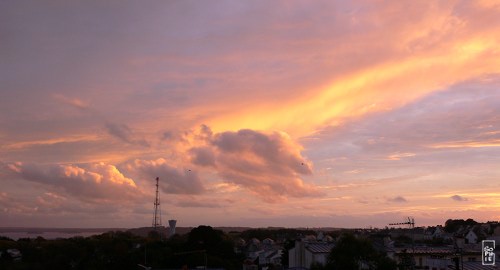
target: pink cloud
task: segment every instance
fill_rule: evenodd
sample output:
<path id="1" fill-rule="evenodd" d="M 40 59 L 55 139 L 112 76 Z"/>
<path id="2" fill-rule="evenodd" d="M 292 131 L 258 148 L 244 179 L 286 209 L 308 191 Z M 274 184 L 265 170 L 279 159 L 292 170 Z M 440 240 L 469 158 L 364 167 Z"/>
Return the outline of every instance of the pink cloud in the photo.
<path id="1" fill-rule="evenodd" d="M 300 197 L 317 196 L 323 194 L 314 185 L 306 183 L 301 179 L 299 175 L 312 175 L 312 164 L 300 154 L 301 147 L 285 134 L 277 132 L 267 133 L 247 129 L 234 132 L 230 131 L 212 134 L 203 130 L 203 134 L 211 134 L 206 137 L 205 145 L 192 147 L 189 151 L 191 155 L 191 162 L 196 165 L 207 167 L 213 167 L 219 175 L 226 181 L 245 188 L 268 202 L 282 201 L 288 197 Z"/>
<path id="2" fill-rule="evenodd" d="M 142 191 L 138 188 L 133 180 L 123 175 L 115 166 L 102 163 L 97 163 L 82 167 L 75 165 L 51 165 L 45 166 L 18 162 L 12 163 L 6 165 L 8 172 L 25 180 L 38 183 L 50 187 L 50 189 L 61 191 L 73 197 L 77 197 L 82 200 L 87 201 L 127 201 L 140 199 L 142 195 Z"/>

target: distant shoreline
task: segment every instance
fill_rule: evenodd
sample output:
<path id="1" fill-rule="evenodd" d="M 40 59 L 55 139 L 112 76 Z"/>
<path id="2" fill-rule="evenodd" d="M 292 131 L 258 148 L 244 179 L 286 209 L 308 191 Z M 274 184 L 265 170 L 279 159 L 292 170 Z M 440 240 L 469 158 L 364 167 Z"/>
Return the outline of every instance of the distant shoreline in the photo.
<path id="1" fill-rule="evenodd" d="M 85 233 L 99 233 L 108 231 L 129 230 L 125 228 L 33 228 L 25 227 L 27 228 L 19 227 L 0 227 L 0 235 L 4 233 L 24 233 L 33 234 L 56 233 L 74 234 Z"/>
<path id="2" fill-rule="evenodd" d="M 7 237 L 16 240 L 23 238 L 33 238 L 42 237 L 46 239 L 68 238 L 75 237 L 88 237 L 112 231 L 127 231 L 140 236 L 147 236 L 152 228 L 150 227 L 128 228 L 69 228 L 19 227 L 0 227 L 0 236 Z M 227 233 L 234 232 L 241 232 L 254 229 L 273 230 L 286 229 L 283 227 L 265 227 L 261 228 L 243 227 L 212 227 L 215 229 L 221 230 Z M 194 227 L 176 227 L 176 233 L 181 235 L 189 233 Z M 339 230 L 339 228 L 292 228 L 295 229 L 309 229 L 319 231 L 330 231 Z M 168 230 L 168 227 L 161 226 L 161 230 Z"/>
<path id="3" fill-rule="evenodd" d="M 125 231 L 148 228 L 152 227 L 121 228 L 86 228 L 50 227 L 0 227 L 0 233 L 7 232 L 66 232 L 70 233 L 77 232 L 88 232 Z M 333 231 L 342 229 L 344 228 L 322 227 L 257 227 L 217 226 L 210 226 L 216 229 L 221 230 L 226 232 L 237 231 L 239 232 L 247 230 L 256 229 L 270 230 L 289 229 L 305 229 L 321 231 Z M 176 230 L 191 229 L 197 226 L 189 226 L 187 227 L 177 227 Z M 168 227 L 162 226 L 163 229 L 168 229 Z"/>
<path id="4" fill-rule="evenodd" d="M 61 238 L 82 237 L 88 237 L 104 233 L 108 231 L 125 230 L 121 228 L 32 228 L 10 227 L 2 227 L 0 230 L 0 236 L 7 237 L 14 240 L 18 240 L 24 238 L 33 238 L 42 237 L 49 240 Z"/>

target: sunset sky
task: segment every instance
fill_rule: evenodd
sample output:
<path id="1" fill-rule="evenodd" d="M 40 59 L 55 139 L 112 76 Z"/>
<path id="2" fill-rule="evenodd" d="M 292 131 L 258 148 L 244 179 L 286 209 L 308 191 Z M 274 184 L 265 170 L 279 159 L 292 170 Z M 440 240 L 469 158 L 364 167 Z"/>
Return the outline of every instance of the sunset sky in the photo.
<path id="1" fill-rule="evenodd" d="M 213 226 L 356 227 L 382 227 L 412 216 L 418 226 L 443 224 L 448 218 L 473 218 L 478 221 L 500 220 L 500 1 L 211 1 L 0 1 L 0 227 L 134 227 L 152 225 L 155 177 L 160 177 L 162 220 L 178 219 L 178 226 L 209 225 Z"/>

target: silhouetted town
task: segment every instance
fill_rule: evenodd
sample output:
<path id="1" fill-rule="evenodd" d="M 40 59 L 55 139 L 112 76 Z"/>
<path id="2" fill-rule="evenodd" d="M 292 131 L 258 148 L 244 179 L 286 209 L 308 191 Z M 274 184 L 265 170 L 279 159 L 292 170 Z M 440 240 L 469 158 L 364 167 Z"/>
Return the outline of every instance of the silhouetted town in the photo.
<path id="1" fill-rule="evenodd" d="M 414 227 L 411 221 L 380 228 L 359 229 L 307 228 L 267 228 L 263 229 L 241 228 L 213 228 L 209 226 L 199 226 L 195 228 L 178 228 L 174 230 L 160 226 L 156 228 L 142 228 L 120 231 L 111 231 L 94 236 L 47 239 L 42 237 L 13 239 L 6 237 L 0 237 L 0 269 L 233 269 L 256 270 L 291 269 L 420 269 L 440 270 L 461 269 L 465 270 L 480 269 L 498 269 L 493 265 L 485 265 L 482 250 L 483 240 L 500 241 L 500 222 L 479 223 L 471 219 L 459 220 L 447 220 L 444 225 L 425 227 Z M 497 257 L 500 250 L 495 248 L 492 254 Z"/>

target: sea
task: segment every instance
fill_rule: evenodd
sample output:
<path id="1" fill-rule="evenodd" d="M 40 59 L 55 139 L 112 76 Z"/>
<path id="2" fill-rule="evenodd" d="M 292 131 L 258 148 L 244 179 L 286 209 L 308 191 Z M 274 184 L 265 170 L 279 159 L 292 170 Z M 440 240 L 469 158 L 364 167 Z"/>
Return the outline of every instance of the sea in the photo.
<path id="1" fill-rule="evenodd" d="M 126 230 L 127 229 L 111 228 L 0 228 L 0 236 L 7 237 L 14 240 L 18 240 L 22 238 L 33 238 L 42 237 L 47 240 L 63 238 L 82 237 L 87 237 L 104 233 L 110 231 Z"/>

